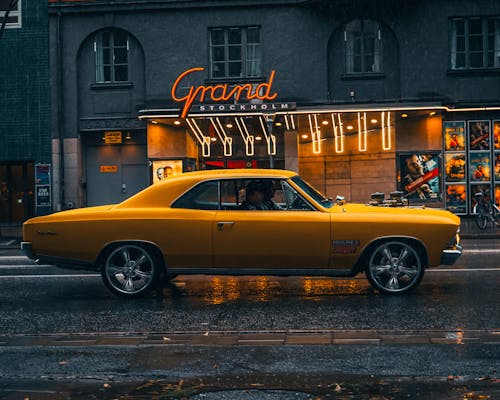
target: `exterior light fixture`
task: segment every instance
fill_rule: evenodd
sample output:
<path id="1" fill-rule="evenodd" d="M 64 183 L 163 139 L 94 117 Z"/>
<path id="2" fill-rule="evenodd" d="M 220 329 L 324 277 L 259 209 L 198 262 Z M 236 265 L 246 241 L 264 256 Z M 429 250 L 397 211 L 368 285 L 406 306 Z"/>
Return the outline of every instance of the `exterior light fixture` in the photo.
<path id="1" fill-rule="evenodd" d="M 402 114 L 401 115 L 402 118 L 407 118 L 408 116 L 408 114 L 404 113 Z"/>
<path id="2" fill-rule="evenodd" d="M 348 125 L 346 128 L 349 130 L 353 130 L 355 128 L 351 125 Z"/>
<path id="3" fill-rule="evenodd" d="M 431 111 L 429 114 L 429 116 L 433 116 L 436 115 L 436 111 Z"/>
<path id="4" fill-rule="evenodd" d="M 229 128 L 229 129 L 233 127 L 234 126 L 230 123 L 226 124 L 226 127 Z"/>
<path id="5" fill-rule="evenodd" d="M 282 126 L 282 123 L 280 122 L 276 122 L 275 125 L 275 126 L 279 127 Z"/>
<path id="6" fill-rule="evenodd" d="M 217 141 L 217 138 L 216 137 L 212 137 L 209 139 L 213 142 Z"/>
<path id="7" fill-rule="evenodd" d="M 125 137 L 126 140 L 130 140 L 132 139 L 131 135 L 132 134 L 128 131 Z"/>
<path id="8" fill-rule="evenodd" d="M 322 123 L 322 125 L 326 125 L 324 126 L 328 125 L 328 121 L 327 120 L 323 120 Z"/>
<path id="9" fill-rule="evenodd" d="M 158 123 L 156 120 L 152 120 L 151 123 L 155 124 L 159 124 Z"/>
<path id="10" fill-rule="evenodd" d="M 175 120 L 174 123 L 174 125 L 178 125 L 177 126 L 181 125 L 181 122 L 179 120 Z"/>
<path id="11" fill-rule="evenodd" d="M 377 119 L 373 118 L 373 120 L 372 118 L 370 122 L 374 124 L 375 124 L 379 121 Z"/>
<path id="12" fill-rule="evenodd" d="M 259 136 L 255 136 L 255 140 L 260 141 L 262 140 L 262 136 L 258 135 Z"/>
<path id="13" fill-rule="evenodd" d="M 308 139 L 309 136 L 306 134 L 302 134 L 301 137 L 303 139 Z"/>

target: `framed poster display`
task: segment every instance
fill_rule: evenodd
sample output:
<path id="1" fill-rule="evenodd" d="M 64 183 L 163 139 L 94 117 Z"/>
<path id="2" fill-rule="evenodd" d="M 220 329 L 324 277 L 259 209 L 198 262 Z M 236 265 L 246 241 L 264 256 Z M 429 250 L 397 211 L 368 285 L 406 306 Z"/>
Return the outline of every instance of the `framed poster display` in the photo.
<path id="1" fill-rule="evenodd" d="M 468 136 L 469 150 L 473 151 L 480 150 L 490 150 L 490 121 L 486 120 L 481 120 L 479 121 L 468 121 Z"/>
<path id="2" fill-rule="evenodd" d="M 448 121 L 443 123 L 445 151 L 464 151 L 465 149 L 466 138 L 465 137 L 465 121 Z"/>
<path id="3" fill-rule="evenodd" d="M 153 184 L 169 178 L 171 176 L 183 173 L 183 159 L 167 159 L 165 160 L 152 160 L 152 178 Z"/>
<path id="4" fill-rule="evenodd" d="M 494 189 L 494 200 L 496 205 L 500 207 L 500 184 L 495 184 Z"/>
<path id="5" fill-rule="evenodd" d="M 481 191 L 482 191 L 486 199 L 491 199 L 491 186 L 488 182 L 487 184 L 471 184 L 470 187 L 470 198 L 471 210 L 472 210 L 476 203 L 475 198 L 475 194 Z"/>
<path id="6" fill-rule="evenodd" d="M 469 174 L 470 182 L 489 182 L 491 178 L 491 166 L 490 151 L 483 151 L 481 152 L 471 152 L 469 155 Z"/>
<path id="7" fill-rule="evenodd" d="M 398 164 L 399 188 L 408 199 L 421 200 L 437 200 L 441 199 L 440 171 L 440 151 L 415 151 L 417 152 L 398 153 Z"/>
<path id="8" fill-rule="evenodd" d="M 500 121 L 496 120 L 498 121 L 493 121 L 493 149 L 496 150 L 500 150 Z"/>
<path id="9" fill-rule="evenodd" d="M 445 182 L 466 182 L 466 158 L 465 153 L 445 153 Z"/>
<path id="10" fill-rule="evenodd" d="M 446 193 L 445 195 L 446 209 L 456 214 L 462 215 L 467 213 L 467 187 L 465 183 L 460 184 L 446 184 Z"/>

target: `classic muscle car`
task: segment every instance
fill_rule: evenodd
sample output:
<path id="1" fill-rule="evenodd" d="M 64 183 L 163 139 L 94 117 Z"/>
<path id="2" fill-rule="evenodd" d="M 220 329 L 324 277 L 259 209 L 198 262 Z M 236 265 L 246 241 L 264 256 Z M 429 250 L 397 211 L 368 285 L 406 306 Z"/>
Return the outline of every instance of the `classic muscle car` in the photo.
<path id="1" fill-rule="evenodd" d="M 364 272 L 372 286 L 380 292 L 395 294 L 408 292 L 419 284 L 426 268 L 454 262 L 461 254 L 458 231 L 460 219 L 448 211 L 418 207 L 396 207 L 346 203 L 328 199 L 291 171 L 242 169 L 202 171 L 182 174 L 153 185 L 119 204 L 70 210 L 30 219 L 23 226 L 24 241 L 21 246 L 29 256 L 38 262 L 67 267 L 85 267 L 98 269 L 106 286 L 117 295 L 132 297 L 144 295 L 157 285 L 162 275 L 168 277 L 180 274 L 275 275 L 294 275 L 348 277 Z"/>

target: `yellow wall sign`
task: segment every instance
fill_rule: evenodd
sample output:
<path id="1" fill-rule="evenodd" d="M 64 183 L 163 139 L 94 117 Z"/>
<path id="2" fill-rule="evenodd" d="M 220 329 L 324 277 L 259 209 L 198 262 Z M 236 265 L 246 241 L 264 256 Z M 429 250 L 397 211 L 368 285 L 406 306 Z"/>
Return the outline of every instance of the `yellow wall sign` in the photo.
<path id="1" fill-rule="evenodd" d="M 120 131 L 105 131 L 104 136 L 104 140 L 106 144 L 117 144 L 122 143 L 122 132 Z"/>
<path id="2" fill-rule="evenodd" d="M 103 173 L 117 173 L 118 171 L 118 167 L 119 166 L 115 165 L 110 166 L 102 165 L 100 167 L 100 172 Z"/>

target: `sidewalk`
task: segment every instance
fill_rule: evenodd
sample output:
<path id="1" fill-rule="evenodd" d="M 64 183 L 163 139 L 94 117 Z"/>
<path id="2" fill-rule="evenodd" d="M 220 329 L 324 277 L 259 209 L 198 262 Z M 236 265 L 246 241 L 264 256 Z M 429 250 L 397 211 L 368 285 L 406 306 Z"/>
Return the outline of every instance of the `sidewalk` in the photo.
<path id="1" fill-rule="evenodd" d="M 467 216 L 461 217 L 461 238 L 466 239 L 500 239 L 500 227 L 495 227 L 490 223 L 486 229 L 482 230 L 478 228 L 473 217 Z M 22 224 L 2 224 L 0 227 L 0 248 L 9 247 L 7 248 L 19 247 L 19 244 L 22 239 Z"/>

